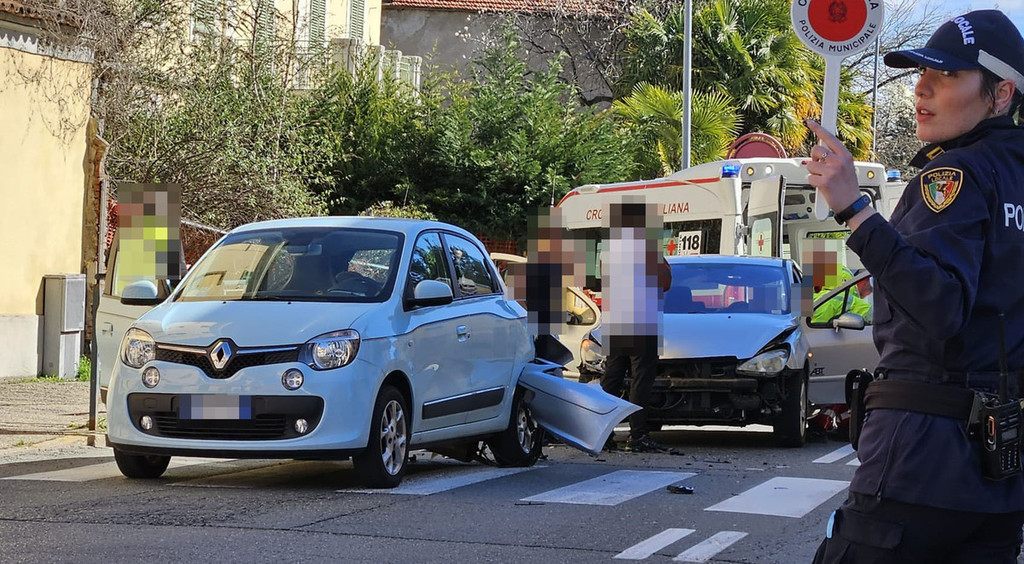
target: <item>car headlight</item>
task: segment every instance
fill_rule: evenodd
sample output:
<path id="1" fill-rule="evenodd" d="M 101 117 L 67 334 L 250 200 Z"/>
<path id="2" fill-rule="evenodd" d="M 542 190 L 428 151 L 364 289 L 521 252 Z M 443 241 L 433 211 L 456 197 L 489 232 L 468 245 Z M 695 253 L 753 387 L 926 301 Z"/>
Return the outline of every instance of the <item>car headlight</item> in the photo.
<path id="1" fill-rule="evenodd" d="M 737 372 L 750 375 L 773 375 L 781 372 L 784 368 L 788 360 L 789 354 L 788 350 L 782 349 L 778 349 L 759 354 L 752 358 L 744 362 L 737 367 Z"/>
<path id="2" fill-rule="evenodd" d="M 138 328 L 130 328 L 126 333 L 122 341 L 120 351 L 121 360 L 127 365 L 136 369 L 140 368 L 155 358 L 156 345 L 154 340 L 150 334 Z"/>
<path id="3" fill-rule="evenodd" d="M 593 371 L 600 372 L 604 372 L 604 364 L 605 358 L 601 351 L 601 345 L 590 338 L 587 338 L 582 341 L 580 355 L 581 360 L 585 367 Z"/>
<path id="4" fill-rule="evenodd" d="M 360 338 L 359 334 L 353 330 L 342 330 L 321 335 L 312 339 L 305 344 L 304 348 L 308 365 L 315 369 L 321 370 L 332 369 L 342 367 L 352 362 L 356 355 L 359 348 Z"/>

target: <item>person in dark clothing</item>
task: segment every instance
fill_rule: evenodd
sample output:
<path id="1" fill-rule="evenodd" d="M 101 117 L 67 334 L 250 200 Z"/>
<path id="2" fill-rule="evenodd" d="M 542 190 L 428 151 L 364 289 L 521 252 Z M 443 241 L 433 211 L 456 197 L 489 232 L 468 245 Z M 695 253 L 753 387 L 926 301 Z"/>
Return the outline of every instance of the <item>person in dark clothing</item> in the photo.
<path id="1" fill-rule="evenodd" d="M 1024 374 L 1024 190 L 1024 129 L 1016 125 L 1024 88 L 1024 39 L 1011 21 L 998 10 L 982 10 L 954 18 L 938 28 L 924 48 L 886 54 L 884 63 L 896 68 L 919 67 L 922 72 L 915 88 L 917 136 L 927 144 L 911 163 L 922 171 L 908 184 L 888 223 L 860 197 L 852 157 L 837 139 L 814 122 L 807 123 L 823 143 L 811 150 L 810 182 L 852 232 L 847 243 L 874 277 L 874 341 L 881 355 L 875 381 L 867 387 L 866 415 L 858 440 L 859 461 L 846 501 L 830 518 L 814 562 L 1017 562 L 1024 521 L 1024 477 L 983 474 L 981 442 L 969 408 L 977 392 L 996 392 L 1000 370 L 1000 314 L 1005 314 L 1005 362 L 1010 375 L 1009 398 L 1021 398 L 1017 383 Z M 958 410 L 944 410 L 896 390 L 914 389 L 921 395 L 967 398 Z"/>

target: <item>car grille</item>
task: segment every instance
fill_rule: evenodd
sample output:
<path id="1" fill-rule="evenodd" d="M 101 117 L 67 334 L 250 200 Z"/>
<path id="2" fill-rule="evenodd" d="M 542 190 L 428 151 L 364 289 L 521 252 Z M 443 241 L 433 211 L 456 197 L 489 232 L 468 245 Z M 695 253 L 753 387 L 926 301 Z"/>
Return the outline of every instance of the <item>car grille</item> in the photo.
<path id="1" fill-rule="evenodd" d="M 252 419 L 179 419 L 180 396 L 175 394 L 159 394 L 135 393 L 128 396 L 129 415 L 136 429 L 149 435 L 161 437 L 203 440 L 240 440 L 253 441 L 290 439 L 309 434 L 316 428 L 322 416 L 324 403 L 322 398 L 310 396 L 291 397 L 285 396 L 255 396 L 251 397 Z M 295 420 L 302 418 L 308 422 L 308 431 L 301 435 L 294 430 Z M 154 424 L 151 429 L 145 430 L 139 425 L 143 415 L 152 417 Z"/>
<path id="2" fill-rule="evenodd" d="M 693 360 L 659 360 L 658 365 L 658 378 L 736 378 L 736 368 L 738 361 L 735 357 L 716 357 Z"/>
<path id="3" fill-rule="evenodd" d="M 298 361 L 300 346 L 292 346 L 276 348 L 238 349 L 223 369 L 217 370 L 210 359 L 207 350 L 203 348 L 182 347 L 157 344 L 156 360 L 197 367 L 212 379 L 227 379 L 246 367 L 286 363 Z"/>

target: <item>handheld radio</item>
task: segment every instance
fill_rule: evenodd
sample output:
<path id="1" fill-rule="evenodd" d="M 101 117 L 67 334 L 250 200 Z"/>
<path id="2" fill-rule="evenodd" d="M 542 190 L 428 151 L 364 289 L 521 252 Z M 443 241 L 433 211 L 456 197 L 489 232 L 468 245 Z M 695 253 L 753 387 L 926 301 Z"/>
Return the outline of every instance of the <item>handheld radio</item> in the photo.
<path id="1" fill-rule="evenodd" d="M 1000 374 L 998 397 L 984 396 L 977 414 L 982 447 L 981 453 L 983 474 L 987 479 L 999 480 L 1020 474 L 1022 470 L 1020 453 L 1021 445 L 1021 403 L 1017 400 L 1008 400 L 1007 395 L 1007 387 L 1008 373 L 1005 346 L 1005 322 L 1004 315 L 999 313 L 999 352 Z"/>

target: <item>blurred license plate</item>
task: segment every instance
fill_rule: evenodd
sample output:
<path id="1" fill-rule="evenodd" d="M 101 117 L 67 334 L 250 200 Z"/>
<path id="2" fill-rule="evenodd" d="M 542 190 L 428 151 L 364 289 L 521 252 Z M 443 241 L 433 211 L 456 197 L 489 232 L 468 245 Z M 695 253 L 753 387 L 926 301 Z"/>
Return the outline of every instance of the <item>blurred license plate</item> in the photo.
<path id="1" fill-rule="evenodd" d="M 245 420 L 252 419 L 251 396 L 221 395 L 192 394 L 179 396 L 179 419 L 194 419 Z"/>

